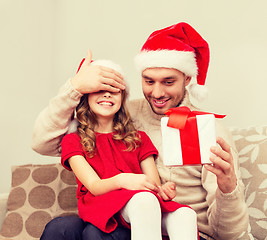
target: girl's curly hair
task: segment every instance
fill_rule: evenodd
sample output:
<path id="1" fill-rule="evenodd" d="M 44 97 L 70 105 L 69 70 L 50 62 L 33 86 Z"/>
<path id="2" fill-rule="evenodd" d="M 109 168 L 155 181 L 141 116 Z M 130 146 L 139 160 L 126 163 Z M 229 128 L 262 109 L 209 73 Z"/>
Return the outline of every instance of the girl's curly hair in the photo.
<path id="1" fill-rule="evenodd" d="M 91 110 L 88 103 L 88 94 L 82 95 L 82 97 L 76 109 L 76 113 L 77 119 L 79 123 L 77 128 L 77 132 L 81 139 L 81 143 L 91 159 L 95 155 L 96 137 L 94 131 L 95 126 L 98 124 L 97 121 L 96 116 Z M 131 151 L 135 149 L 139 145 L 141 141 L 138 132 L 135 128 L 129 113 L 126 107 L 126 93 L 123 89 L 122 93 L 122 101 L 121 106 L 119 110 L 115 115 L 113 121 L 113 126 L 114 132 L 113 139 L 123 141 L 127 147 L 126 151 Z"/>

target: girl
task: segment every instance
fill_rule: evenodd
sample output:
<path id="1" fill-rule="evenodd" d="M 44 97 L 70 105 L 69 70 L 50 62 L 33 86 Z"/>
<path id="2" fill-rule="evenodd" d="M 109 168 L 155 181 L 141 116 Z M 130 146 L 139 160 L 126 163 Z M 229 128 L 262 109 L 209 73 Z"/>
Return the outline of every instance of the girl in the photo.
<path id="1" fill-rule="evenodd" d="M 187 206 L 171 201 L 176 195 L 174 183 L 168 182 L 161 186 L 160 180 L 154 160 L 158 153 L 148 136 L 143 132 L 135 129 L 125 105 L 127 89 L 116 93 L 101 91 L 84 95 L 76 109 L 78 124 L 77 132 L 66 135 L 61 142 L 62 152 L 62 163 L 68 170 L 72 170 L 76 176 L 78 185 L 77 194 L 79 215 L 86 222 L 91 223 L 104 232 L 110 233 L 120 224 L 131 228 L 131 240 L 141 239 L 154 240 L 162 239 L 162 235 L 168 235 L 171 240 L 193 240 L 198 239 L 197 222 L 195 212 Z M 91 64 L 105 66 L 121 72 L 120 66 L 105 60 L 99 60 Z"/>

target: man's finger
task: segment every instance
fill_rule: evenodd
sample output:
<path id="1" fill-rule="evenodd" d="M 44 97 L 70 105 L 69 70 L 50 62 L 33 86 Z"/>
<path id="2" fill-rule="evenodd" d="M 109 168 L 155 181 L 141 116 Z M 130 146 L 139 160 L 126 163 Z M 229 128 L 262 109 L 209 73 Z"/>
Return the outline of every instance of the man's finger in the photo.
<path id="1" fill-rule="evenodd" d="M 153 184 L 152 184 L 149 182 L 148 181 L 145 185 L 146 188 L 157 193 L 159 191 L 158 187 Z"/>
<path id="2" fill-rule="evenodd" d="M 114 87 L 110 85 L 106 84 L 101 84 L 99 88 L 99 92 L 100 90 L 104 91 L 107 91 L 111 92 L 116 93 L 120 92 L 122 89 L 120 88 Z"/>
<path id="3" fill-rule="evenodd" d="M 226 152 L 231 153 L 231 149 L 229 145 L 227 144 L 223 138 L 219 137 L 218 136 L 216 140 L 217 142 L 220 146 L 222 149 L 223 150 Z"/>
<path id="4" fill-rule="evenodd" d="M 122 75 L 118 72 L 112 69 L 105 67 L 101 66 L 100 68 L 102 71 L 101 75 L 106 79 L 109 79 L 114 80 L 120 84 L 124 86 L 126 85 L 126 84 Z"/>
<path id="5" fill-rule="evenodd" d="M 113 79 L 103 77 L 101 78 L 101 82 L 104 86 L 105 85 L 121 90 L 125 90 L 125 85 L 124 85 L 117 81 Z M 101 89 L 104 90 L 108 90 L 106 89 Z"/>
<path id="6" fill-rule="evenodd" d="M 90 65 L 92 60 L 92 53 L 90 49 L 87 51 L 87 54 L 84 62 L 86 65 Z"/>
<path id="7" fill-rule="evenodd" d="M 216 156 L 220 158 L 229 163 L 232 161 L 231 153 L 228 152 L 218 146 L 214 147 L 216 146 L 214 146 L 210 148 L 210 150 L 214 155 L 211 156 L 212 157 Z"/>
<path id="8" fill-rule="evenodd" d="M 159 193 L 162 199 L 166 201 L 170 200 L 169 199 L 169 198 L 164 191 L 162 187 L 159 187 L 160 191 L 160 193 Z"/>
<path id="9" fill-rule="evenodd" d="M 171 186 L 167 187 L 163 187 L 163 190 L 165 194 L 170 198 L 168 199 L 172 199 L 176 196 L 176 192 L 175 192 L 169 188 Z"/>
<path id="10" fill-rule="evenodd" d="M 204 166 L 207 170 L 211 172 L 217 176 L 222 172 L 221 169 L 217 168 L 216 167 L 209 164 L 205 164 Z"/>

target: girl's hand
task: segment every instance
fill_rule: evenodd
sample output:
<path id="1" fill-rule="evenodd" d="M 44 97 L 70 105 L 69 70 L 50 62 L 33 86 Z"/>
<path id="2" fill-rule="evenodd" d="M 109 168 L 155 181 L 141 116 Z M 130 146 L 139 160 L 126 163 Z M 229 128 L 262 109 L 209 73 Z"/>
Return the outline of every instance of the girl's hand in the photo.
<path id="1" fill-rule="evenodd" d="M 130 190 L 146 190 L 153 191 L 157 193 L 159 192 L 159 189 L 155 182 L 144 174 L 125 173 L 122 173 L 118 175 L 117 174 L 120 187 L 123 188 Z"/>
<path id="2" fill-rule="evenodd" d="M 159 187 L 159 190 L 158 195 L 165 201 L 169 201 L 173 199 L 176 195 L 176 187 L 175 183 L 171 182 L 166 182 L 165 184 Z"/>
<path id="3" fill-rule="evenodd" d="M 97 66 L 91 65 L 92 58 L 92 54 L 89 49 L 87 56 L 84 61 L 80 69 L 76 75 L 71 79 L 71 83 L 75 89 L 82 94 L 97 92 L 103 90 L 103 91 L 118 92 L 125 89 L 125 83 L 121 74 L 112 69 L 105 67 L 101 66 Z"/>

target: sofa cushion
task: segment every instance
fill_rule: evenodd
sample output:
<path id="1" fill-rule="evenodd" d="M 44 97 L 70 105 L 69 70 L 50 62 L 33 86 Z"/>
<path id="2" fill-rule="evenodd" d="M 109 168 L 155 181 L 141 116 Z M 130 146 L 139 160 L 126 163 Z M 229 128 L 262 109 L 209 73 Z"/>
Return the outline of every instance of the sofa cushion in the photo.
<path id="1" fill-rule="evenodd" d="M 53 164 L 49 165 L 30 165 L 16 166 L 12 167 L 12 184 L 7 203 L 7 212 L 1 231 L 0 238 L 23 239 L 31 240 L 35 239 L 39 239 L 47 222 L 56 216 L 72 214 L 77 214 L 77 208 L 76 191 L 77 187 L 75 178 L 73 174 L 62 167 L 61 164 Z"/>
<path id="2" fill-rule="evenodd" d="M 245 194 L 246 202 L 248 206 L 249 213 L 249 217 L 251 232 L 255 239 L 262 240 L 266 239 L 267 233 L 267 126 L 263 126 L 261 127 L 254 127 L 243 129 L 232 129 L 233 138 L 234 138 L 239 155 L 240 168 L 243 181 L 245 185 Z"/>

